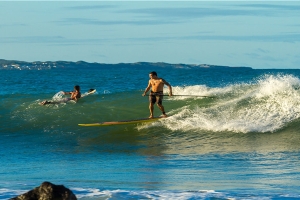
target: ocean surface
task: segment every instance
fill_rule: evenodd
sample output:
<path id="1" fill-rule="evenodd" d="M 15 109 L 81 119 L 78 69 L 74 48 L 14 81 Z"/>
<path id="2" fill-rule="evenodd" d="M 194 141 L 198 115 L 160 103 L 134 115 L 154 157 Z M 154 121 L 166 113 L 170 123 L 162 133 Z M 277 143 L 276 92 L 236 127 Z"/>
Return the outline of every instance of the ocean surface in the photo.
<path id="1" fill-rule="evenodd" d="M 70 188 L 80 200 L 108 199 L 273 199 L 300 199 L 300 70 L 235 68 L 201 68 L 151 67 L 136 66 L 126 67 L 108 66 L 99 68 L 76 67 L 60 69 L 20 70 L 16 69 L 0 70 L 0 137 L 0 199 L 9 199 L 32 189 L 47 181 Z M 169 117 L 153 123 L 100 127 L 80 127 L 78 123 L 87 123 L 144 118 L 149 117 L 148 100 L 142 94 L 147 85 L 150 71 L 155 71 L 172 85 L 174 95 L 192 95 L 165 97 L 163 103 Z M 75 85 L 80 85 L 82 94 L 92 88 L 98 91 L 94 94 L 81 98 L 77 103 L 72 102 L 42 106 L 38 103 L 44 100 L 51 100 L 59 91 L 72 91 Z M 156 105 L 154 109 L 155 116 L 162 115 Z M 164 92 L 168 95 L 168 87 Z M 213 98 L 200 97 L 209 96 Z"/>

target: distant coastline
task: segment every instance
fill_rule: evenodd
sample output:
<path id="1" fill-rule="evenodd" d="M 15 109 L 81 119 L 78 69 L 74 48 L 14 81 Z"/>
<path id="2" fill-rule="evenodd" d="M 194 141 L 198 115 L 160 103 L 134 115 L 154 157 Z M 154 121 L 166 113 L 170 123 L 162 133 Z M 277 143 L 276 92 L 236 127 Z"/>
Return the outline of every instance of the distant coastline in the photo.
<path id="1" fill-rule="evenodd" d="M 215 65 L 205 64 L 173 64 L 161 62 L 147 62 L 125 63 L 110 64 L 102 63 L 91 63 L 83 61 L 72 62 L 70 61 L 42 61 L 28 62 L 24 61 L 10 60 L 0 59 L 0 70 L 15 70 L 13 69 L 22 70 L 40 70 L 60 68 L 90 68 L 113 67 L 137 67 L 141 66 L 146 67 L 159 67 L 182 68 L 190 69 L 201 68 L 211 68 L 215 69 L 226 68 L 238 68 L 253 69 L 250 67 L 235 67 Z"/>

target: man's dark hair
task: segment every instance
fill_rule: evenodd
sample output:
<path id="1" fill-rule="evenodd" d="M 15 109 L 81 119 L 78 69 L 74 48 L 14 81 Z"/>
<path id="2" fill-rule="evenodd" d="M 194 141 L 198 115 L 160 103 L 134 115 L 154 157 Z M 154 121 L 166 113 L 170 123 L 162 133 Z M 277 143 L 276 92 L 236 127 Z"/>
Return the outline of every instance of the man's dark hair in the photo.
<path id="1" fill-rule="evenodd" d="M 77 91 L 78 89 L 79 91 L 80 87 L 79 85 L 75 85 L 74 87 Z"/>
<path id="2" fill-rule="evenodd" d="M 157 73 L 154 71 L 150 72 L 151 75 L 153 75 L 157 76 Z"/>

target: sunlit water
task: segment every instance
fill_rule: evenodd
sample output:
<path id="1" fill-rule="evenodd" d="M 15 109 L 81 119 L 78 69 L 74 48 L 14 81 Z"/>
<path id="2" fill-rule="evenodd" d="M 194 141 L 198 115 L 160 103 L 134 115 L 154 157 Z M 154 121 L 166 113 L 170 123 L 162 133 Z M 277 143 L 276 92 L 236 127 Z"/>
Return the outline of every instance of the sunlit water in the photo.
<path id="1" fill-rule="evenodd" d="M 300 198 L 299 124 L 300 110 L 300 70 L 254 70 L 245 68 L 217 69 L 139 68 L 124 68 L 32 70 L 1 70 L 0 112 L 1 126 L 0 154 L 1 158 L 0 173 L 0 199 L 8 199 L 38 186 L 44 181 L 49 181 L 55 184 L 62 184 L 71 189 L 79 199 L 227 199 L 231 198 L 242 199 L 281 199 Z M 148 101 L 142 94 L 147 85 L 149 71 L 157 70 L 158 75 L 170 82 L 176 95 L 194 95 L 184 96 L 164 97 L 164 105 L 170 117 L 153 123 L 102 127 L 79 127 L 78 123 L 87 123 L 144 118 L 149 116 Z M 76 84 L 80 85 L 83 93 L 94 87 L 98 93 L 84 97 L 77 103 L 72 102 L 43 106 L 38 104 L 44 99 L 50 100 L 60 91 L 71 91 Z M 155 116 L 160 116 L 160 111 L 155 106 Z M 210 98 L 196 96 L 209 96 Z"/>

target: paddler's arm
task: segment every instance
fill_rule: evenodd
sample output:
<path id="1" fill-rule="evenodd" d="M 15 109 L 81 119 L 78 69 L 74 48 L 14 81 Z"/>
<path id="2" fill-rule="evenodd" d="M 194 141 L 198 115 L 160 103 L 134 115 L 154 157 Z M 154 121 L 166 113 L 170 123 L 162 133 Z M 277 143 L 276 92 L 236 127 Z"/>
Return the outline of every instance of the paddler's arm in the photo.
<path id="1" fill-rule="evenodd" d="M 148 85 L 143 94 L 142 95 L 142 96 L 146 96 L 146 93 L 150 90 L 151 86 L 151 82 L 149 81 Z"/>
<path id="2" fill-rule="evenodd" d="M 174 95 L 172 93 L 172 89 L 171 85 L 168 85 L 169 91 L 169 96 L 170 96 Z"/>
<path id="3" fill-rule="evenodd" d="M 169 92 L 169 96 L 170 96 L 174 95 L 172 93 L 172 87 L 168 82 L 163 79 L 162 78 L 163 83 L 168 86 Z"/>
<path id="4" fill-rule="evenodd" d="M 64 95 L 71 94 L 74 92 L 64 92 L 63 90 Z"/>

